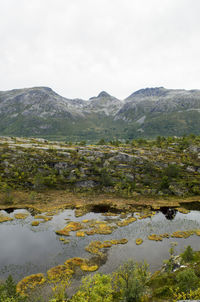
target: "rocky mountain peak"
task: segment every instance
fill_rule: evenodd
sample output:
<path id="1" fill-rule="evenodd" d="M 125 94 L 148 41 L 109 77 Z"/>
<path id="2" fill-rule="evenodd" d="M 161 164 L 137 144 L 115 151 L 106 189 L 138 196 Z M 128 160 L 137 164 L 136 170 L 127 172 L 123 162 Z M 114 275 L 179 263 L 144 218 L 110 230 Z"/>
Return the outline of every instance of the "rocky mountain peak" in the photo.
<path id="1" fill-rule="evenodd" d="M 152 97 L 156 96 L 157 97 L 165 95 L 168 91 L 168 90 L 163 87 L 154 87 L 152 88 L 146 88 L 138 90 L 131 94 L 126 100 L 133 99 L 131 98 L 138 97 Z"/>
<path id="2" fill-rule="evenodd" d="M 101 91 L 97 97 L 99 98 L 102 97 L 110 97 L 112 96 L 105 91 Z"/>

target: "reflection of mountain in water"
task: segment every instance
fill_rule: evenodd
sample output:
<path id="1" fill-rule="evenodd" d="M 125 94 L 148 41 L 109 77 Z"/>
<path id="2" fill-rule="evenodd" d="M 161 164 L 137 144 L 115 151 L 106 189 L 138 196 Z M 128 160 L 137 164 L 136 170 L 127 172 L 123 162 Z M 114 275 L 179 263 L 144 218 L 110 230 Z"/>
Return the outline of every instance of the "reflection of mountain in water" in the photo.
<path id="1" fill-rule="evenodd" d="M 177 211 L 176 209 L 172 208 L 163 207 L 159 210 L 165 215 L 166 219 L 171 220 L 173 220 L 175 218 Z"/>

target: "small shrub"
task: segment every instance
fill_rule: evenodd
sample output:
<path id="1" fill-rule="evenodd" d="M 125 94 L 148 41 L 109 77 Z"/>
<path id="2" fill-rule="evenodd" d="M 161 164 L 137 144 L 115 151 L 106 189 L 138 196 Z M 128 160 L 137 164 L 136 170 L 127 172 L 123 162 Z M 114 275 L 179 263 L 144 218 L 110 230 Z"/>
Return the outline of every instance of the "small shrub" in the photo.
<path id="1" fill-rule="evenodd" d="M 106 275 L 96 274 L 94 276 L 90 276 L 83 278 L 82 283 L 82 285 L 74 296 L 72 297 L 71 302 L 91 302 L 89 301 L 96 302 L 101 302 L 99 301 L 106 302 L 112 302 L 113 300 L 113 295 L 114 291 L 112 287 L 112 279 L 110 275 Z"/>
<path id="2" fill-rule="evenodd" d="M 165 285 L 162 287 L 156 288 L 154 291 L 154 296 L 162 298 L 163 297 L 170 297 L 171 295 L 171 290 L 170 286 L 166 285 Z"/>
<path id="3" fill-rule="evenodd" d="M 192 247 L 189 245 L 188 245 L 185 250 L 182 254 L 183 255 L 181 255 L 184 262 L 191 262 L 194 258 L 194 253 Z"/>
<path id="4" fill-rule="evenodd" d="M 13 199 L 14 199 L 12 191 L 12 189 L 9 185 L 5 184 L 4 185 L 2 189 L 3 193 L 3 203 L 6 204 L 13 204 Z"/>
<path id="5" fill-rule="evenodd" d="M 164 175 L 170 178 L 176 178 L 178 177 L 180 173 L 180 169 L 177 165 L 173 164 L 170 165 L 165 169 L 163 173 L 164 173 Z"/>
<path id="6" fill-rule="evenodd" d="M 142 265 L 134 262 L 130 260 L 122 266 L 120 268 L 116 274 L 115 277 L 115 281 L 116 291 L 120 291 L 121 296 L 121 300 L 127 302 L 136 302 L 141 301 L 142 297 L 147 293 L 147 282 L 149 279 L 148 267 L 146 264 Z"/>
<path id="7" fill-rule="evenodd" d="M 188 291 L 197 289 L 199 283 L 199 279 L 196 275 L 193 269 L 189 268 L 179 272 L 176 277 L 177 283 L 177 287 L 179 288 L 180 292 L 190 292 Z"/>

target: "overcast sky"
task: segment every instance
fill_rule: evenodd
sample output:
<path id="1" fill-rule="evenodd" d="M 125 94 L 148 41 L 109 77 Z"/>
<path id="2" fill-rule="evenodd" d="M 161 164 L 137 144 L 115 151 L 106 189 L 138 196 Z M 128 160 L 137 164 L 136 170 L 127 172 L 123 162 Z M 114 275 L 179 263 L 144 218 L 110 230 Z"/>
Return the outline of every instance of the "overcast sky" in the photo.
<path id="1" fill-rule="evenodd" d="M 78 97 L 87 99 L 103 90 L 119 98 L 123 99 L 139 88 L 162 86 L 170 88 L 200 89 L 200 0 L 0 0 L 0 90 L 6 90 L 17 88 L 39 86 L 48 86 L 65 97 L 74 98 Z"/>

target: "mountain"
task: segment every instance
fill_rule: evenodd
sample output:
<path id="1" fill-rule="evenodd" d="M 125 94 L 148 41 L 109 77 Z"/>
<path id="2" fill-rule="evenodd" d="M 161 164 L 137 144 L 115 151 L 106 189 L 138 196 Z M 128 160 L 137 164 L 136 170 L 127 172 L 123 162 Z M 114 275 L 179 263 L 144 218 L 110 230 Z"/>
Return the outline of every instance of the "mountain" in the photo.
<path id="1" fill-rule="evenodd" d="M 9 91 L 0 91 L 0 135 L 44 137 L 56 139 L 83 140 L 96 140 L 102 138 L 108 139 L 121 138 L 130 139 L 138 137 L 154 137 L 158 135 L 181 135 L 191 133 L 200 134 L 200 90 L 166 89 L 163 87 L 147 88 L 136 91 L 124 100 L 120 100 L 104 91 L 100 92 L 98 96 L 92 97 L 88 100 L 78 99 L 69 99 L 61 96 L 48 87 L 34 87 L 32 88 L 16 89 Z"/>

